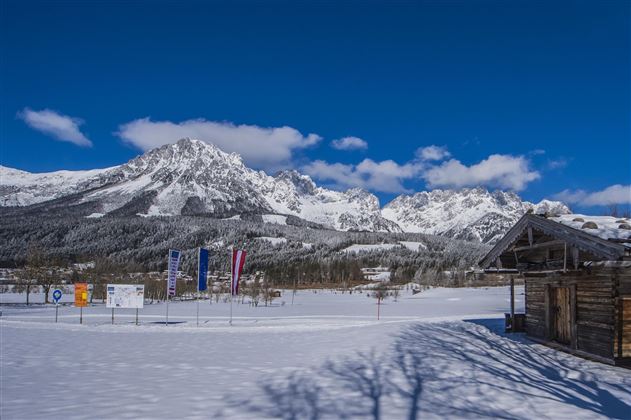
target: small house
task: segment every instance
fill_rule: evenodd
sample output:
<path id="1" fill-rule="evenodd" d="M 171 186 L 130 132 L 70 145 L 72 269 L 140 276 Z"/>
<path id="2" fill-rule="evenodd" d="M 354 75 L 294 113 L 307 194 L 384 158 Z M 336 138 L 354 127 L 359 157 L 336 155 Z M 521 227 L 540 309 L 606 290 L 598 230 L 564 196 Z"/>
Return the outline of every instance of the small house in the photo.
<path id="1" fill-rule="evenodd" d="M 534 340 L 580 356 L 615 365 L 631 366 L 631 223 L 629 219 L 604 216 L 565 215 L 552 217 L 530 214 L 525 214 L 495 245 L 480 262 L 480 266 L 489 271 L 511 271 L 523 278 L 525 287 L 525 327 L 527 335 Z"/>

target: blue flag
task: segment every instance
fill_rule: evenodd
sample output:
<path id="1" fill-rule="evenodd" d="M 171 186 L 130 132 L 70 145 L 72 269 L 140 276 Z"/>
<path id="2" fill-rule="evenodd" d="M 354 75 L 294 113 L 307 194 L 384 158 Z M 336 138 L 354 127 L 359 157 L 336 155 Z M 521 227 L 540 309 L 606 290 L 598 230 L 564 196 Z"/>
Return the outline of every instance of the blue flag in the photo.
<path id="1" fill-rule="evenodd" d="M 203 248 L 199 248 L 198 269 L 198 291 L 203 291 L 207 290 L 207 282 L 208 264 L 208 260 L 209 254 L 208 250 Z"/>

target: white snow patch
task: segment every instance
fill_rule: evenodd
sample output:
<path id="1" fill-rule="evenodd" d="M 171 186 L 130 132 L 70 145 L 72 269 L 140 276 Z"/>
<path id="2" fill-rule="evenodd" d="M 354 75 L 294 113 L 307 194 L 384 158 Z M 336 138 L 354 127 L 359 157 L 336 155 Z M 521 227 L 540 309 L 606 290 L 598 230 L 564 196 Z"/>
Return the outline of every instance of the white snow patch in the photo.
<path id="1" fill-rule="evenodd" d="M 376 251 L 390 250 L 396 247 L 400 247 L 400 244 L 354 244 L 342 250 L 341 252 L 352 253 L 356 253 Z"/>
<path id="2" fill-rule="evenodd" d="M 263 214 L 262 217 L 264 223 L 269 223 L 283 225 L 287 225 L 286 221 L 287 217 L 286 216 L 269 214 Z"/>
<path id="3" fill-rule="evenodd" d="M 427 247 L 424 243 L 420 242 L 408 241 L 400 241 L 399 243 L 406 248 L 412 251 L 416 251 L 425 250 L 427 249 Z"/>
<path id="4" fill-rule="evenodd" d="M 92 213 L 89 215 L 84 217 L 89 218 L 100 218 L 106 215 L 103 213 Z"/>
<path id="5" fill-rule="evenodd" d="M 270 242 L 273 246 L 275 246 L 287 243 L 287 239 L 286 238 L 268 237 L 256 237 L 255 240 L 261 240 Z"/>

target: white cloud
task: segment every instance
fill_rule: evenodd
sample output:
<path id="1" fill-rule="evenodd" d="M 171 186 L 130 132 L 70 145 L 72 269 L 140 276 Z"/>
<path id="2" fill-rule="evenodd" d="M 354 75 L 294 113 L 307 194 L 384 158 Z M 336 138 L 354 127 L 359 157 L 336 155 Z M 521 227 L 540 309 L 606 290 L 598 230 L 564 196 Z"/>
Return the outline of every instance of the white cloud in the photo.
<path id="1" fill-rule="evenodd" d="M 350 137 L 346 137 L 334 140 L 331 142 L 331 146 L 335 149 L 340 150 L 352 150 L 367 149 L 368 145 L 366 141 L 360 138 L 351 136 Z"/>
<path id="2" fill-rule="evenodd" d="M 623 185 L 618 184 L 607 187 L 603 190 L 594 192 L 589 192 L 582 190 L 578 190 L 572 191 L 567 189 L 553 196 L 555 199 L 563 201 L 567 203 L 579 204 L 587 206 L 621 204 L 631 204 L 631 185 Z"/>
<path id="3" fill-rule="evenodd" d="M 445 187 L 458 188 L 482 185 L 490 187 L 496 187 L 518 191 L 523 190 L 529 182 L 540 178 L 540 173 L 529 170 L 529 161 L 522 156 L 515 156 L 495 154 L 480 162 L 467 167 L 455 158 L 428 169 L 422 176 L 430 188 Z"/>
<path id="4" fill-rule="evenodd" d="M 442 146 L 431 145 L 426 147 L 418 148 L 415 153 L 418 158 L 425 161 L 439 161 L 447 158 L 451 156 L 450 152 L 448 151 L 446 147 Z"/>
<path id="5" fill-rule="evenodd" d="M 548 160 L 546 167 L 551 170 L 560 169 L 565 168 L 568 164 L 568 160 L 562 157 L 558 159 L 552 159 Z"/>
<path id="6" fill-rule="evenodd" d="M 417 163 L 408 163 L 401 165 L 391 160 L 376 162 L 370 159 L 365 159 L 357 165 L 337 163 L 328 163 L 321 160 L 317 160 L 306 165 L 302 168 L 305 173 L 317 179 L 324 181 L 332 181 L 335 187 L 342 189 L 352 187 L 360 187 L 368 190 L 380 192 L 394 193 L 409 192 L 402 184 L 404 180 L 413 178 L 418 174 L 421 169 L 421 165 Z"/>
<path id="7" fill-rule="evenodd" d="M 238 125 L 228 122 L 220 122 L 197 119 L 188 120 L 177 123 L 169 121 L 153 121 L 148 118 L 143 118 L 121 125 L 117 134 L 120 138 L 144 151 L 167 144 L 173 143 L 184 137 L 195 138 L 215 145 L 224 151 L 239 153 L 249 166 L 271 170 L 277 169 L 285 166 L 291 161 L 293 150 L 309 147 L 319 142 L 322 138 L 315 134 L 302 135 L 298 130 L 287 126 L 270 128 L 253 125 Z"/>
<path id="8" fill-rule="evenodd" d="M 46 109 L 39 111 L 35 111 L 27 107 L 16 115 L 21 119 L 30 127 L 54 138 L 61 141 L 69 142 L 82 147 L 92 147 L 92 142 L 80 131 L 79 127 L 84 122 L 80 119 L 60 114 L 52 110 Z"/>

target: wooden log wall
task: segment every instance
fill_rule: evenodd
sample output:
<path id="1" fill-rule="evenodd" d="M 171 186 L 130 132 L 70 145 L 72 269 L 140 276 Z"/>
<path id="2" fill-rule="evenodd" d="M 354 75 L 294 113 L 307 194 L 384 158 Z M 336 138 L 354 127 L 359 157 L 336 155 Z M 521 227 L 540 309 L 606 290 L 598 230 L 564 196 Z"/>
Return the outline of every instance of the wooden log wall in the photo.
<path id="1" fill-rule="evenodd" d="M 624 358 L 631 359 L 631 269 L 617 272 L 618 294 L 616 303 L 617 313 L 617 326 L 615 331 L 614 350 L 614 357 L 621 359 Z"/>
<path id="2" fill-rule="evenodd" d="M 631 323 L 620 324 L 618 313 L 622 311 L 620 293 L 631 292 L 631 270 L 608 269 L 598 268 L 598 269 L 574 271 L 565 273 L 525 273 L 526 315 L 526 330 L 528 335 L 545 340 L 551 340 L 554 335 L 554 287 L 567 287 L 575 291 L 573 304 L 572 349 L 609 359 L 616 357 L 617 347 L 614 347 L 618 334 L 622 333 L 625 341 L 631 343 Z"/>

